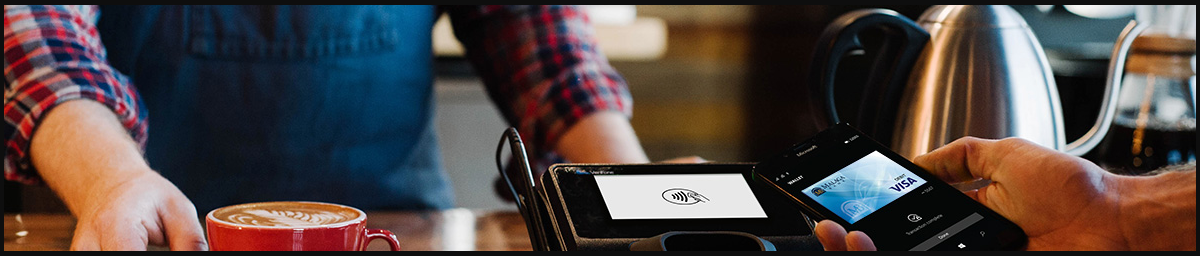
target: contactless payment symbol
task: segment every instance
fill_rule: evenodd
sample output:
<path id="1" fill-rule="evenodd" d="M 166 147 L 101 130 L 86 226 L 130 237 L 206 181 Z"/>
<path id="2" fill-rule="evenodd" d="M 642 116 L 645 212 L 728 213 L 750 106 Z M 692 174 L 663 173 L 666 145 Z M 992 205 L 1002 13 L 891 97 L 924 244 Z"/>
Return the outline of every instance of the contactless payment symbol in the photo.
<path id="1" fill-rule="evenodd" d="M 710 201 L 708 198 L 694 191 L 688 189 L 682 188 L 674 188 L 666 190 L 662 194 L 662 198 L 668 202 L 679 205 L 689 205 L 704 202 Z"/>

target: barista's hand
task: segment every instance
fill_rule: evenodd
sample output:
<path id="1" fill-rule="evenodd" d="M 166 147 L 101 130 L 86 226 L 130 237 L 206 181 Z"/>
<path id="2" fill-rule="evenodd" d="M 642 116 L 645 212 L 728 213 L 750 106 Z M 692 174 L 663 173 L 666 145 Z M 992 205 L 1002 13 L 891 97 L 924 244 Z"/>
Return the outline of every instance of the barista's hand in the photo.
<path id="1" fill-rule="evenodd" d="M 73 240 L 70 250 L 146 250 L 148 245 L 168 246 L 172 250 L 207 250 L 207 244 L 193 204 L 171 183 L 155 172 L 147 170 L 136 176 L 108 183 L 107 188 L 99 189 L 93 197 L 94 204 L 80 210 Z"/>
<path id="2" fill-rule="evenodd" d="M 173 250 L 206 250 L 207 246 L 195 207 L 174 185 L 150 168 L 138 150 L 137 144 L 128 136 L 109 108 L 91 100 L 74 100 L 59 105 L 45 117 L 31 143 L 31 160 L 47 186 L 54 191 L 77 219 L 71 250 L 146 250 L 148 245 L 168 245 Z"/>
<path id="3" fill-rule="evenodd" d="M 1028 250 L 1128 250 L 1117 216 L 1119 209 L 1116 177 L 1084 159 L 1063 153 L 1017 138 L 990 140 L 967 137 L 955 141 L 930 153 L 914 158 L 913 162 L 949 183 L 964 182 L 980 179 L 991 180 L 991 184 L 965 192 L 968 196 L 1016 223 L 1029 237 Z M 871 239 L 860 232 L 847 234 L 841 226 L 831 221 L 823 221 L 816 228 L 817 236 L 827 250 L 861 249 L 870 250 L 875 247 L 862 245 Z"/>

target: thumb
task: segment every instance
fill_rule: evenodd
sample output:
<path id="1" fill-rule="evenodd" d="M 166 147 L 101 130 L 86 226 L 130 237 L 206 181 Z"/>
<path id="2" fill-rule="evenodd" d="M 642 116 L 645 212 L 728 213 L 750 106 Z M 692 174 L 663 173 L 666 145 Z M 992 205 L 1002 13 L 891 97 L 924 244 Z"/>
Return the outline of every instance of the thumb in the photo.
<path id="1" fill-rule="evenodd" d="M 911 159 L 913 163 L 927 170 L 944 181 L 951 183 L 955 183 L 971 181 L 978 179 L 990 179 L 990 173 L 986 168 L 982 168 L 987 159 L 981 153 L 987 152 L 995 141 L 971 137 L 963 137 L 930 152 Z"/>

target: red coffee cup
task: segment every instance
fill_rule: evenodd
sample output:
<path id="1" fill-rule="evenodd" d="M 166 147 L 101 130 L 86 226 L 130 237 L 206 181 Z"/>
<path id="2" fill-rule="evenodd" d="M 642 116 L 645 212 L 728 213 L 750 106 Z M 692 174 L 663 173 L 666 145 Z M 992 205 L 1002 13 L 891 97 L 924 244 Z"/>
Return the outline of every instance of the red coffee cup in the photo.
<path id="1" fill-rule="evenodd" d="M 366 214 L 357 208 L 331 203 L 299 201 L 280 201 L 251 203 L 222 207 L 209 212 L 206 217 L 206 232 L 210 250 L 217 251 L 360 251 L 365 249 L 369 241 L 376 239 L 385 239 L 393 251 L 401 250 L 398 241 L 394 234 L 387 230 L 365 228 Z"/>

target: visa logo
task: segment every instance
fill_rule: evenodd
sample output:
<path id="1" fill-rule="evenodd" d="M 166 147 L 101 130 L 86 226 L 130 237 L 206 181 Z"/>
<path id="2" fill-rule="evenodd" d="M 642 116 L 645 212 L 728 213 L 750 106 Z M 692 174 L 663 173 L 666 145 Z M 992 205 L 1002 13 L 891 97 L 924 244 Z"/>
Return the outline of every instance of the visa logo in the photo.
<path id="1" fill-rule="evenodd" d="M 900 192 L 916 184 L 917 182 L 916 180 L 910 177 L 907 178 L 902 180 L 889 188 L 895 191 Z"/>

